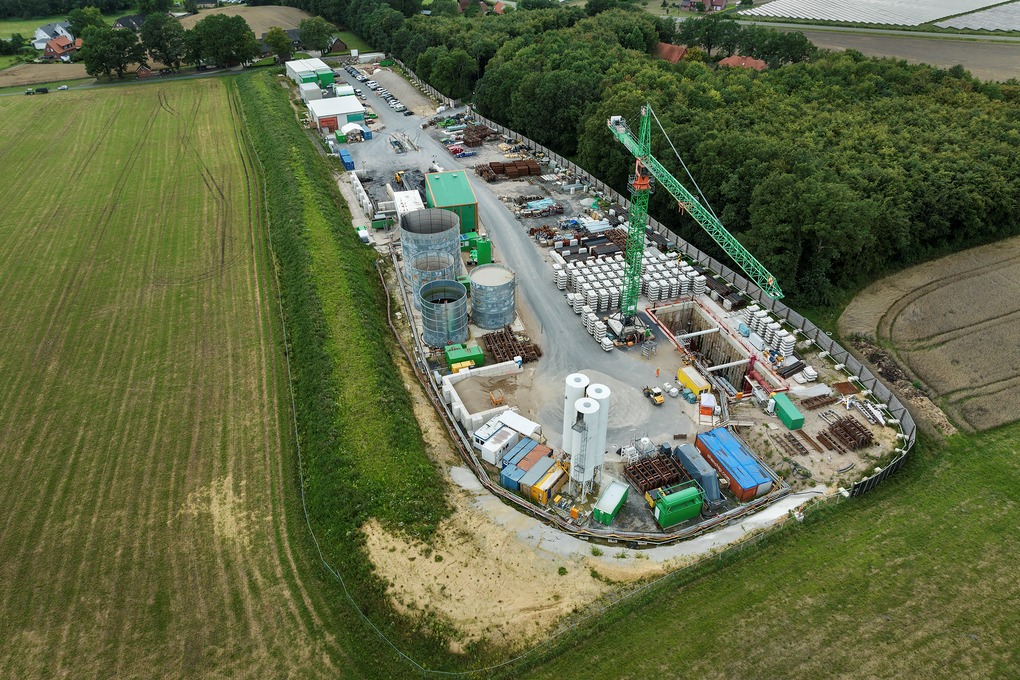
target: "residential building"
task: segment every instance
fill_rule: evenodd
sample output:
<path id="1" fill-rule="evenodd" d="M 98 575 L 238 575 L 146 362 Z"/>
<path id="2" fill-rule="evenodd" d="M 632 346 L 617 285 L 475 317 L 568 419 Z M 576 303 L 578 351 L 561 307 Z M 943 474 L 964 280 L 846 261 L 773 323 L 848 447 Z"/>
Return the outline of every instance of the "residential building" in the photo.
<path id="1" fill-rule="evenodd" d="M 65 62 L 69 62 L 73 54 L 82 47 L 82 40 L 79 38 L 73 41 L 62 35 L 59 36 L 47 42 L 44 51 L 44 58 L 54 60 L 58 59 Z"/>
<path id="2" fill-rule="evenodd" d="M 61 36 L 65 37 L 69 40 L 73 40 L 74 36 L 70 32 L 70 24 L 66 22 L 52 23 L 43 25 L 35 30 L 32 44 L 35 49 L 44 50 L 49 41 Z"/>

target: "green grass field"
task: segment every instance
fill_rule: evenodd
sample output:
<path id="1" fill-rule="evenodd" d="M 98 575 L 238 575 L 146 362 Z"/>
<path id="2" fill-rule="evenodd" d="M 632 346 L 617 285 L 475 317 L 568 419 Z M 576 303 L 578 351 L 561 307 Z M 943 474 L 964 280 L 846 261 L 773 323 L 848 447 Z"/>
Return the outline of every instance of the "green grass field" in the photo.
<path id="1" fill-rule="evenodd" d="M 708 566 L 687 584 L 657 588 L 639 601 L 613 609 L 597 626 L 586 626 L 526 675 L 535 678 L 625 678 L 668 677 L 678 668 L 688 677 L 787 678 L 842 677 L 1017 677 L 1020 673 L 1020 621 L 1014 606 L 1020 599 L 1017 564 L 1020 559 L 1020 425 L 977 436 L 955 438 L 943 448 L 925 444 L 904 471 L 871 494 L 821 511 L 730 562 Z"/>
<path id="2" fill-rule="evenodd" d="M 344 41 L 348 48 L 349 49 L 356 49 L 362 52 L 370 52 L 374 50 L 366 41 L 357 35 L 349 31 L 342 31 L 334 34 Z"/>
<path id="3" fill-rule="evenodd" d="M 0 58 L 0 70 L 7 68 L 12 65 L 13 65 L 16 59 L 16 55 L 2 55 Z"/>
<path id="4" fill-rule="evenodd" d="M 243 128 L 230 81 L 207 79 L 153 86 L 62 93 L 61 108 L 45 97 L 0 97 L 0 156 L 6 159 L 0 226 L 0 385 L 0 467 L 0 556 L 0 676 L 21 678 L 246 676 L 250 677 L 352 673 L 354 668 L 370 668 L 374 639 L 362 638 L 336 587 L 313 562 L 297 501 L 291 431 L 280 323 L 266 240 L 259 175 L 239 133 Z M 348 652 L 365 661 L 352 667 Z"/>
<path id="5" fill-rule="evenodd" d="M 35 29 L 45 24 L 49 23 L 66 21 L 66 15 L 52 15 L 29 19 L 8 19 L 0 20 L 0 38 L 6 39 L 19 32 L 27 39 L 31 40 L 34 36 Z M 121 17 L 137 13 L 134 9 L 104 14 L 106 21 L 111 24 Z"/>

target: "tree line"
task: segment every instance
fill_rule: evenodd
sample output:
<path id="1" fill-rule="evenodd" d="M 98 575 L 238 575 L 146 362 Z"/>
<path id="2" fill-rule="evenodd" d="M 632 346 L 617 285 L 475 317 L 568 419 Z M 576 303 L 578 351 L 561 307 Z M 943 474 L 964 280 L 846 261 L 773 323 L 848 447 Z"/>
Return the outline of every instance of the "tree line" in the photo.
<path id="1" fill-rule="evenodd" d="M 73 10 L 87 5 L 83 0 L 0 0 L 0 19 L 20 18 L 25 19 L 55 15 L 64 15 Z M 129 9 L 134 5 L 134 0 L 87 0 L 87 4 L 98 8 L 105 13 L 117 12 Z"/>
<path id="2" fill-rule="evenodd" d="M 383 51 L 391 52 L 439 90 L 454 98 L 472 97 L 478 111 L 579 162 L 623 192 L 634 160 L 610 136 L 605 122 L 611 114 L 636 119 L 641 104 L 648 100 L 723 223 L 771 270 L 781 275 L 783 288 L 799 304 L 833 305 L 845 291 L 882 273 L 958 249 L 1020 233 L 1020 205 L 1014 188 L 1020 162 L 1015 150 L 1020 134 L 1020 82 L 981 83 L 960 67 L 941 69 L 892 59 L 816 50 L 802 35 L 743 26 L 713 15 L 679 23 L 655 18 L 624 3 L 588 2 L 588 6 L 510 11 L 501 17 L 421 16 L 414 0 L 292 0 L 297 6 L 349 27 Z M 663 191 L 652 198 L 652 212 L 658 219 L 707 252 L 722 255 L 700 228 L 679 212 Z M 698 47 L 706 60 L 671 64 L 650 55 L 658 40 Z M 761 58 L 770 64 L 766 71 L 720 68 L 714 63 L 733 52 Z M 672 169 L 680 167 L 662 134 L 653 135 L 656 154 Z"/>
<path id="3" fill-rule="evenodd" d="M 83 45 L 75 60 L 83 62 L 88 73 L 93 76 L 122 77 L 131 64 L 145 64 L 149 59 L 177 71 L 183 63 L 201 63 L 225 66 L 248 63 L 260 55 L 261 49 L 256 37 L 243 17 L 220 14 L 210 14 L 202 19 L 190 30 L 185 30 L 179 21 L 167 14 L 163 3 L 169 5 L 169 0 L 144 0 L 150 5 L 138 36 L 130 31 L 113 28 L 105 22 L 98 8 L 92 6 L 74 10 L 67 15 L 71 34 L 83 38 Z M 328 48 L 334 28 L 319 16 L 301 22 L 300 34 L 303 44 L 320 51 Z M 267 34 L 267 45 L 285 60 L 294 52 L 291 40 L 282 29 L 273 26 Z"/>

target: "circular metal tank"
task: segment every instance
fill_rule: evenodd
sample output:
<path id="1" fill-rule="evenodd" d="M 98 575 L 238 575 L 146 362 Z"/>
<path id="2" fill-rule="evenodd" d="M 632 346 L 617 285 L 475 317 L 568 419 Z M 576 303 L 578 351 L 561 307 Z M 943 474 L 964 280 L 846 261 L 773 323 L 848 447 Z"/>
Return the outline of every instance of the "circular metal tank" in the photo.
<path id="1" fill-rule="evenodd" d="M 502 264 L 487 264 L 475 268 L 470 275 L 471 297 L 471 314 L 473 323 L 483 329 L 496 330 L 512 323 L 516 316 L 515 300 L 516 278 L 512 270 Z"/>
<path id="2" fill-rule="evenodd" d="M 449 255 L 459 261 L 460 231 L 460 221 L 457 215 L 451 211 L 436 209 L 427 209 L 410 212 L 402 216 L 400 223 L 400 234 L 405 276 L 410 279 L 411 274 L 410 270 L 411 264 L 419 255 L 429 253 L 440 253 Z"/>
<path id="3" fill-rule="evenodd" d="M 422 286 L 432 281 L 441 280 L 455 280 L 459 270 L 460 259 L 447 253 L 431 252 L 417 254 L 408 265 L 408 277 L 410 281 L 412 291 L 420 291 Z M 415 308 L 421 308 L 419 295 L 415 294 L 413 297 Z"/>
<path id="4" fill-rule="evenodd" d="M 423 285 L 418 294 L 422 317 L 424 343 L 433 347 L 442 347 L 448 344 L 465 342 L 468 338 L 467 292 L 463 284 L 453 280 L 436 280 Z"/>

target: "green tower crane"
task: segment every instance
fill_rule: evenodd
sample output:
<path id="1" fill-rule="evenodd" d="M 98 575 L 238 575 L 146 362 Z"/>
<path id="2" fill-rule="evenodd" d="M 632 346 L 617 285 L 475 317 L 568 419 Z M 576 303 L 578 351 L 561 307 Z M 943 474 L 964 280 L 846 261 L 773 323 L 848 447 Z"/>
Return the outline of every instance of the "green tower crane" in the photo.
<path id="1" fill-rule="evenodd" d="M 636 158 L 635 172 L 630 179 L 631 199 L 626 250 L 626 276 L 621 297 L 621 316 L 624 327 L 633 327 L 637 309 L 649 197 L 652 192 L 652 178 L 658 181 L 733 260 L 758 287 L 773 298 L 782 298 L 783 294 L 773 275 L 729 233 L 717 218 L 708 210 L 651 154 L 650 139 L 651 105 L 647 103 L 641 110 L 639 134 L 636 138 L 622 116 L 613 116 L 607 121 L 611 132 Z"/>

